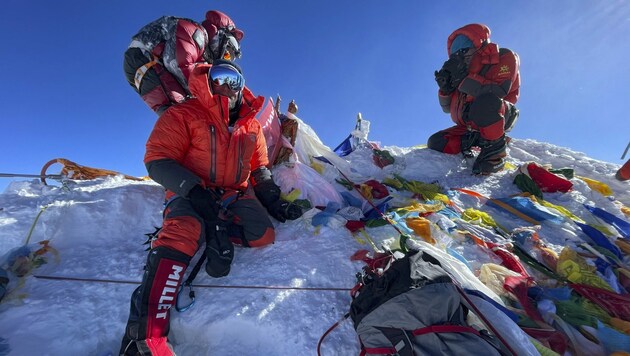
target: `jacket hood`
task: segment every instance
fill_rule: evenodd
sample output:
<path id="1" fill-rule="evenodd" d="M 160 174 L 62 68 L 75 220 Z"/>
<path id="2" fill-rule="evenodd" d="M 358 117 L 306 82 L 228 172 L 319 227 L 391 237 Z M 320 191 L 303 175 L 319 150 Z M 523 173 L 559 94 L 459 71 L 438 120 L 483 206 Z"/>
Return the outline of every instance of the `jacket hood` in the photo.
<path id="1" fill-rule="evenodd" d="M 212 65 L 203 63 L 204 64 L 197 64 L 190 75 L 189 82 L 189 88 L 193 96 L 210 107 L 211 108 L 218 105 L 221 105 L 221 100 L 212 93 L 208 80 L 208 74 Z M 243 98 L 240 111 L 241 116 L 246 113 L 257 113 L 261 108 L 265 98 L 261 96 L 256 97 L 247 87 L 244 87 L 242 92 Z"/>
<path id="2" fill-rule="evenodd" d="M 210 64 L 197 64 L 191 73 L 189 80 L 189 88 L 193 96 L 197 98 L 201 101 L 212 106 L 217 105 L 217 101 L 215 100 L 214 96 L 211 91 L 208 81 L 208 73 L 211 66 Z"/>
<path id="3" fill-rule="evenodd" d="M 486 25 L 480 24 L 468 24 L 456 30 L 448 37 L 447 44 L 447 54 L 451 53 L 450 49 L 455 39 L 458 35 L 464 35 L 471 41 L 473 46 L 478 49 L 481 48 L 484 43 L 490 43 L 490 35 L 491 31 Z"/>
<path id="4" fill-rule="evenodd" d="M 237 28 L 235 24 L 229 16 L 224 13 L 217 10 L 211 10 L 206 13 L 204 22 L 203 20 L 202 25 L 206 30 L 208 34 L 210 40 L 216 35 L 219 29 L 227 29 L 236 39 L 240 43 L 244 35 L 243 31 Z"/>

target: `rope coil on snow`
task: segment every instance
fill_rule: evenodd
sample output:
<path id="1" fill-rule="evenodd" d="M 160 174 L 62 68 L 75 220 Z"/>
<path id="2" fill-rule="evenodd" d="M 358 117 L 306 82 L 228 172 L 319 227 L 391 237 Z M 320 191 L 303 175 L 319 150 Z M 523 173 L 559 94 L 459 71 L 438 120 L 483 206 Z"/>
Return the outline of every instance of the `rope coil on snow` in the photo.
<path id="1" fill-rule="evenodd" d="M 120 175 L 122 173 L 110 170 L 83 166 L 64 158 L 56 158 L 49 161 L 42 167 L 40 175 L 41 180 L 44 185 L 47 185 L 46 178 L 50 178 L 52 176 L 46 174 L 47 169 L 52 165 L 58 163 L 64 165 L 59 176 L 70 179 L 81 180 L 91 180 L 99 177 Z M 125 179 L 140 181 L 145 180 L 145 178 L 140 178 L 122 174 Z"/>

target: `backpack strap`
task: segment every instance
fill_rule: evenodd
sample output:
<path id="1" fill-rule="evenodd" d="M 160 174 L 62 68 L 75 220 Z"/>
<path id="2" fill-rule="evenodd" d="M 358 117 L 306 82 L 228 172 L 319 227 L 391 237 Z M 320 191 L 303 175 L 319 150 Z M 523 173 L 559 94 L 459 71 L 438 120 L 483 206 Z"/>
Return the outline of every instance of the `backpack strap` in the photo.
<path id="1" fill-rule="evenodd" d="M 485 77 L 485 75 L 493 64 L 484 64 L 478 74 Z M 506 48 L 499 48 L 499 56 L 501 56 L 508 53 L 512 53 L 512 51 Z"/>
<path id="2" fill-rule="evenodd" d="M 411 335 L 418 336 L 430 333 L 472 333 L 480 337 L 480 332 L 470 326 L 454 325 L 433 325 L 413 330 Z"/>
<path id="3" fill-rule="evenodd" d="M 140 91 L 140 89 L 141 83 L 147 71 L 156 64 L 158 63 L 158 59 L 154 56 L 152 60 L 137 69 L 134 76 L 134 84 L 137 90 Z"/>
<path id="4" fill-rule="evenodd" d="M 204 251 L 200 257 L 200 258 L 194 267 L 186 280 L 183 284 L 185 286 L 191 286 L 193 282 L 201 268 L 206 259 L 207 255 L 205 249 Z"/>
<path id="5" fill-rule="evenodd" d="M 481 337 L 480 332 L 471 327 L 467 326 L 450 324 L 444 325 L 433 325 L 416 329 L 411 331 L 402 330 L 407 336 L 409 332 L 414 336 L 419 336 L 431 333 L 471 333 Z M 366 354 L 389 355 L 394 355 L 398 354 L 400 350 L 396 346 L 388 347 L 365 348 L 361 342 L 361 351 L 360 356 Z M 400 342 L 397 346 L 402 348 Z M 412 342 L 408 339 L 409 343 Z"/>
<path id="6" fill-rule="evenodd" d="M 364 356 L 369 353 L 369 354 L 386 355 L 397 355 L 398 351 L 393 347 L 382 347 L 380 348 L 362 348 L 360 352 L 360 356 Z"/>
<path id="7" fill-rule="evenodd" d="M 501 354 L 506 356 L 511 355 L 515 356 L 517 355 L 508 344 L 494 328 L 492 325 L 479 310 L 468 297 L 465 291 L 458 285 L 454 284 L 462 298 L 460 300 L 462 305 L 479 317 L 482 322 L 487 328 L 492 330 L 495 334 L 494 336 L 490 335 L 487 330 L 482 330 L 481 332 L 477 332 L 478 335 Z"/>
<path id="8" fill-rule="evenodd" d="M 188 277 L 185 282 L 181 285 L 180 289 L 177 294 L 175 304 L 175 309 L 179 312 L 183 312 L 187 310 L 194 305 L 195 301 L 195 293 L 192 287 L 192 282 L 193 282 L 207 257 L 205 249 L 200 258 L 190 273 Z M 179 299 L 180 295 L 184 290 L 185 286 L 189 288 L 189 297 L 192 301 L 187 305 L 183 307 L 179 305 Z"/>
<path id="9" fill-rule="evenodd" d="M 480 76 L 484 76 L 485 78 L 485 75 L 491 67 L 494 64 L 484 64 L 481 69 L 478 73 Z M 499 48 L 499 56 L 511 52 L 509 49 L 505 48 Z"/>

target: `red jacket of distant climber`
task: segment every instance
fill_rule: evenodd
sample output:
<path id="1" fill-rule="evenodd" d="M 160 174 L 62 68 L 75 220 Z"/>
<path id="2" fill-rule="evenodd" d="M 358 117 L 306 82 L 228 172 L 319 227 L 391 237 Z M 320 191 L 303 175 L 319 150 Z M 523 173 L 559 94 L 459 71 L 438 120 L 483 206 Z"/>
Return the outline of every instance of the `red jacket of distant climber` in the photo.
<path id="1" fill-rule="evenodd" d="M 468 103 L 472 102 L 474 98 L 482 94 L 491 93 L 502 99 L 515 104 L 519 98 L 520 80 L 519 68 L 520 62 L 518 55 L 510 50 L 503 48 L 499 49 L 498 45 L 489 42 L 490 30 L 484 24 L 470 24 L 455 31 L 448 37 L 447 48 L 449 55 L 453 40 L 460 34 L 464 35 L 470 39 L 477 50 L 472 57 L 468 69 L 468 74 L 453 93 L 446 95 L 442 92 L 438 92 L 440 104 L 444 112 L 450 113 L 453 121 L 458 125 L 466 126 L 463 116 Z"/>
<path id="2" fill-rule="evenodd" d="M 252 171 L 269 164 L 265 140 L 260 123 L 254 117 L 260 109 L 264 100 L 262 96 L 256 97 L 245 87 L 243 91 L 243 101 L 239 112 L 239 116 L 232 129 L 228 128 L 228 97 L 212 95 L 208 82 L 208 71 L 211 65 L 200 64 L 193 71 L 189 79 L 189 86 L 194 97 L 178 105 L 169 108 L 158 120 L 147 142 L 144 161 L 152 177 L 157 177 L 161 184 L 171 191 L 182 196 L 187 196 L 190 189 L 201 181 L 208 187 L 214 186 L 228 189 L 245 190 L 248 186 L 248 180 Z"/>

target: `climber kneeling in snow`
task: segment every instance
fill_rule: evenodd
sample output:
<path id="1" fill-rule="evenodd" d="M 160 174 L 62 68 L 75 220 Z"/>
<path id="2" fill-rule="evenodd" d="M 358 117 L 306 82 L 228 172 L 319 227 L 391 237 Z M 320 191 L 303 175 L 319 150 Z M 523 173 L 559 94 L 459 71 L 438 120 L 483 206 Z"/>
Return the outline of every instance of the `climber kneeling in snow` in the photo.
<path id="1" fill-rule="evenodd" d="M 439 102 L 444 112 L 449 113 L 456 126 L 435 133 L 428 140 L 428 148 L 453 155 L 461 152 L 468 157 L 472 157 L 471 147 L 480 147 L 480 152 L 473 165 L 473 174 L 490 174 L 503 169 L 507 143 L 505 133 L 510 131 L 514 125 L 519 113 L 515 106 L 519 96 L 520 79 L 518 55 L 509 49 L 499 48 L 497 44 L 490 43 L 490 28 L 481 24 L 470 24 L 456 30 L 448 37 L 447 46 L 449 57 L 440 70 L 435 72 L 435 78 L 439 88 Z"/>
<path id="2" fill-rule="evenodd" d="M 273 243 L 275 238 L 274 227 L 266 212 L 281 222 L 301 216 L 302 212 L 298 206 L 280 199 L 280 189 L 273 181 L 271 173 L 265 166 L 269 164 L 265 141 L 261 126 L 254 116 L 259 110 L 265 98 L 255 96 L 245 87 L 241 70 L 233 63 L 216 59 L 213 64 L 200 64 L 192 71 L 189 81 L 192 98 L 166 110 L 158 120 L 146 144 L 145 163 L 150 177 L 167 189 L 163 226 L 156 239 L 152 243 L 141 285 L 132 294 L 130 315 L 121 349 L 121 355 L 171 355 L 172 350 L 167 340 L 169 328 L 169 313 L 189 262 L 204 240 L 207 258 L 206 271 L 211 277 L 222 277 L 229 273 L 233 255 L 233 242 L 248 247 L 259 247 Z M 257 199 L 245 193 L 250 180 Z"/>

